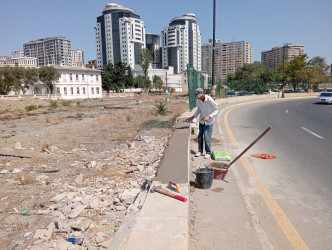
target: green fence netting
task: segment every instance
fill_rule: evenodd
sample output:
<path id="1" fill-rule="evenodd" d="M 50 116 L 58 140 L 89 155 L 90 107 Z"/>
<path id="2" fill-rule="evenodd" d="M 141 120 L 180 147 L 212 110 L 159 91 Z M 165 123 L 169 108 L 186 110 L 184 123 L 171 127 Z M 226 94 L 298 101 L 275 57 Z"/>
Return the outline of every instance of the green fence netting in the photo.
<path id="1" fill-rule="evenodd" d="M 187 65 L 187 75 L 188 89 L 189 103 L 189 107 L 190 111 L 193 110 L 196 106 L 196 100 L 194 95 L 195 89 L 200 88 L 204 88 L 205 77 L 191 66 Z"/>

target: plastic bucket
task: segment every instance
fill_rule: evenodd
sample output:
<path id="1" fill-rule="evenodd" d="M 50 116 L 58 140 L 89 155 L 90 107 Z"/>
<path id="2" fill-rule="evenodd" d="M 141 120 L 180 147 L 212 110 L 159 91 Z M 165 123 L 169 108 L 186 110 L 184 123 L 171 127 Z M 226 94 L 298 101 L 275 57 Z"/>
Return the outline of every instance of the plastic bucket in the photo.
<path id="1" fill-rule="evenodd" d="M 216 163 L 214 162 L 210 164 L 205 167 L 214 171 L 214 179 L 223 180 L 226 176 L 228 172 L 228 170 L 223 168 L 228 164 L 220 163 Z"/>
<path id="2" fill-rule="evenodd" d="M 207 189 L 211 188 L 213 182 L 214 172 L 212 169 L 204 168 L 200 168 L 195 171 L 196 177 L 196 187 L 202 189 Z"/>

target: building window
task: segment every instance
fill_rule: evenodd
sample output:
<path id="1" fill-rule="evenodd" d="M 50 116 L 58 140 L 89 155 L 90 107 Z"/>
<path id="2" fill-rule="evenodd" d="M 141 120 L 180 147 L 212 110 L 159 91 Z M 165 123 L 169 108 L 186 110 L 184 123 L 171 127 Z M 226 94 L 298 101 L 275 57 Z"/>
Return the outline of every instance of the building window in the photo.
<path id="1" fill-rule="evenodd" d="M 87 94 L 86 93 L 85 87 L 83 87 L 83 95 Z"/>
<path id="2" fill-rule="evenodd" d="M 77 87 L 77 95 L 81 94 L 80 93 L 80 89 L 81 88 Z"/>
<path id="3" fill-rule="evenodd" d="M 82 79 L 84 82 L 84 74 L 82 74 Z"/>
<path id="4" fill-rule="evenodd" d="M 67 87 L 64 87 L 64 95 L 67 95 Z"/>
<path id="5" fill-rule="evenodd" d="M 72 74 L 70 74 L 70 81 L 72 81 Z"/>
<path id="6" fill-rule="evenodd" d="M 95 88 L 91 87 L 91 92 L 93 96 L 94 94 L 94 89 Z"/>
<path id="7" fill-rule="evenodd" d="M 97 74 L 96 77 L 96 81 L 99 81 L 99 78 Z"/>
<path id="8" fill-rule="evenodd" d="M 60 88 L 58 86 L 56 89 L 56 93 L 59 94 L 60 94 Z"/>
<path id="9" fill-rule="evenodd" d="M 70 92 L 72 96 L 74 94 L 73 87 L 70 87 Z"/>
<path id="10" fill-rule="evenodd" d="M 96 92 L 99 96 L 99 87 L 96 88 Z"/>
<path id="11" fill-rule="evenodd" d="M 78 75 L 77 73 L 76 75 L 76 81 L 78 81 L 79 80 Z"/>

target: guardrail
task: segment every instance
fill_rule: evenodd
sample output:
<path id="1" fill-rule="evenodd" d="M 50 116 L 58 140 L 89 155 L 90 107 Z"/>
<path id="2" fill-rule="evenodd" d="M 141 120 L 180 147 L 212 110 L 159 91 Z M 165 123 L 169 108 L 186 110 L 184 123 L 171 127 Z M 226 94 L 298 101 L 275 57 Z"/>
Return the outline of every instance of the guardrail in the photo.
<path id="1" fill-rule="evenodd" d="M 218 104 L 227 104 L 244 102 L 260 100 L 264 100 L 275 99 L 281 98 L 281 93 L 277 94 L 270 94 L 256 95 L 244 96 L 240 96 L 224 98 L 220 98 L 215 100 L 217 103 Z M 285 99 L 295 97 L 310 97 L 310 96 L 314 97 L 319 95 L 319 92 L 310 92 L 306 93 L 284 93 L 285 97 Z"/>

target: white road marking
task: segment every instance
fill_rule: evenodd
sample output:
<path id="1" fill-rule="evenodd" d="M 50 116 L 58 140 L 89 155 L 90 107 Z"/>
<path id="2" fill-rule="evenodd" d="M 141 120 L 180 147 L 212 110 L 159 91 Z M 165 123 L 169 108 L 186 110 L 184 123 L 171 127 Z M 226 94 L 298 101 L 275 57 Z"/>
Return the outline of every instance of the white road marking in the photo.
<path id="1" fill-rule="evenodd" d="M 302 103 L 298 103 L 294 105 L 296 105 L 296 106 L 301 104 Z"/>
<path id="2" fill-rule="evenodd" d="M 324 138 L 317 134 L 304 127 L 301 127 L 302 129 L 315 136 L 321 139 L 325 139 Z"/>
<path id="3" fill-rule="evenodd" d="M 288 114 L 288 109 L 286 109 L 286 113 Z"/>

